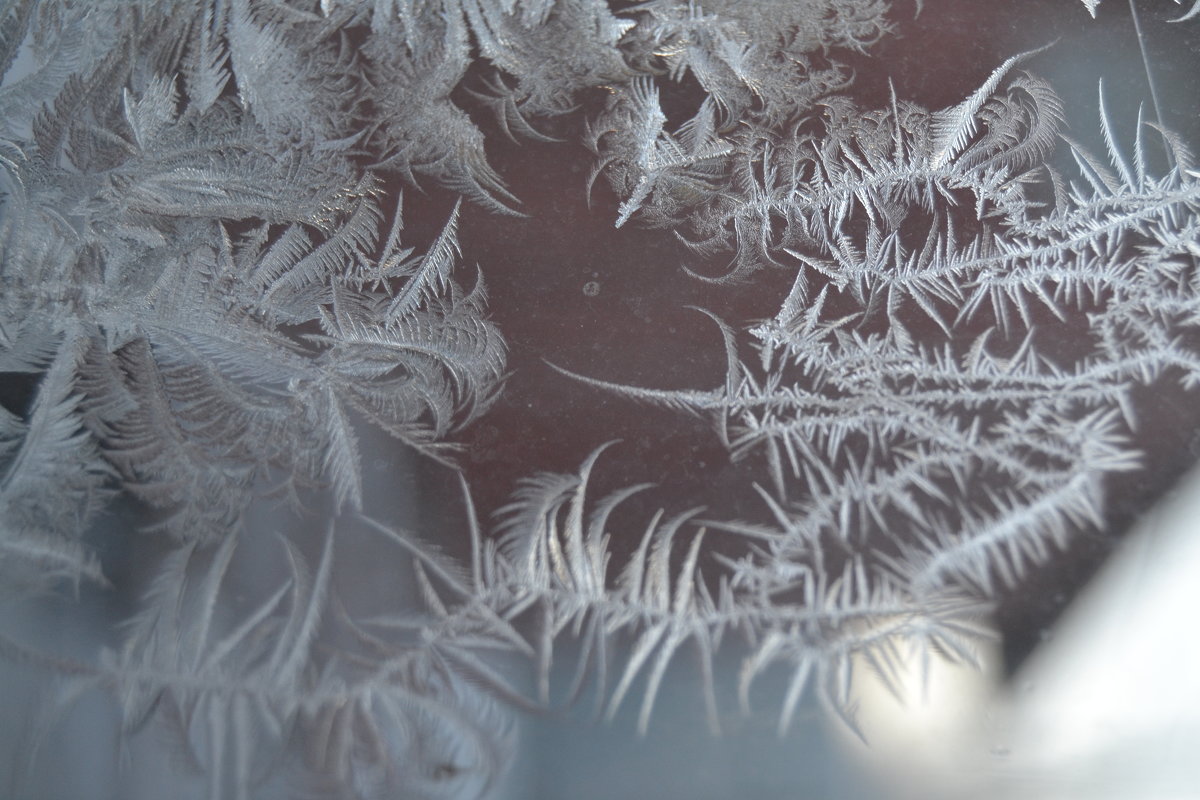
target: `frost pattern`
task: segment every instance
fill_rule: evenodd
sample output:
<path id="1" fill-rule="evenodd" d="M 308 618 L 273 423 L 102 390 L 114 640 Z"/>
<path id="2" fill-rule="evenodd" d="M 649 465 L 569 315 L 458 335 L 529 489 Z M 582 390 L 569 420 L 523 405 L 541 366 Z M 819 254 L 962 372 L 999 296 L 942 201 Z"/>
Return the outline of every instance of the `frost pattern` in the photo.
<path id="1" fill-rule="evenodd" d="M 0 632 L 0 655 L 62 675 L 54 715 L 94 688 L 115 697 L 126 741 L 147 726 L 170 729 L 213 797 L 249 797 L 289 770 L 340 796 L 479 797 L 497 786 L 515 747 L 506 709 L 547 710 L 589 691 L 608 718 L 632 701 L 645 734 L 666 675 L 681 649 L 698 655 L 708 725 L 719 729 L 718 650 L 740 647 L 739 704 L 767 670 L 786 669 L 789 687 L 776 704 L 782 732 L 810 693 L 853 729 L 852 671 L 859 663 L 894 681 L 903 650 L 971 662 L 990 606 L 1085 528 L 1104 526 L 1106 485 L 1144 466 L 1134 442 L 1144 387 L 1198 386 L 1200 178 L 1186 144 L 1145 110 L 1110 109 L 1103 85 L 1096 96 L 1100 157 L 1066 135 L 1062 101 L 1034 69 L 1045 48 L 1008 56 L 974 91 L 946 109 L 927 109 L 892 90 L 885 104 L 857 100 L 853 61 L 933 8 L 874 0 L 649 1 L 615 10 L 599 0 L 231 0 L 156 2 L 11 1 L 0 13 L 0 367 L 10 390 L 0 411 L 0 572 L 6 597 L 110 580 L 88 538 L 118 500 L 136 505 L 146 528 L 169 536 L 120 644 L 78 661 Z M 372 515 L 359 439 L 371 425 L 413 452 L 426 470 L 459 470 L 455 435 L 488 411 L 506 381 L 506 342 L 488 317 L 484 273 L 463 268 L 459 233 L 473 211 L 516 216 L 522 206 L 485 152 L 501 136 L 541 148 L 566 129 L 594 155 L 579 192 L 615 194 L 613 225 L 658 228 L 692 254 L 687 272 L 719 289 L 781 273 L 790 284 L 770 319 L 725 321 L 708 310 L 726 367 L 721 386 L 679 390 L 601 381 L 568 364 L 549 378 L 707 418 L 763 508 L 763 520 L 737 520 L 721 508 L 664 509 L 630 531 L 622 513 L 647 484 L 593 496 L 608 445 L 598 442 L 574 474 L 538 471 L 518 484 L 494 531 L 483 531 L 464 481 L 461 548 Z M 386 547 L 424 609 L 350 609 L 342 600 L 351 545 Z M 296 509 L 271 552 L 276 569 L 245 592 L 233 586 L 239 562 L 266 537 L 245 524 L 256 509 L 282 497 Z M 741 556 L 710 556 L 704 543 L 717 533 L 742 546 Z M 413 210 L 441 226 L 414 241 L 404 223 Z M 323 502 L 330 510 L 314 546 L 300 531 Z M 508 667 L 528 661 L 533 692 Z M 459 565 L 442 548 L 470 553 Z"/>

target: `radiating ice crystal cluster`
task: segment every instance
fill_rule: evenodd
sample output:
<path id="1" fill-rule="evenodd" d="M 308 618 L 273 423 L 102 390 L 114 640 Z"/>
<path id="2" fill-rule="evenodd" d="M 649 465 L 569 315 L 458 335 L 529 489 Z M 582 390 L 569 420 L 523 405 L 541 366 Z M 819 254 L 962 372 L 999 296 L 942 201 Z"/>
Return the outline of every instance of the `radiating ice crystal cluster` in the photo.
<path id="1" fill-rule="evenodd" d="M 1046 48 L 1009 55 L 961 102 L 931 111 L 895 90 L 860 98 L 854 65 L 882 41 L 938 14 L 937 4 L 854 0 L 655 0 L 634 4 L 579 0 L 207 0 L 160 2 L 8 0 L 0 11 L 0 400 L 0 577 L 7 598 L 110 580 L 90 542 L 105 515 L 162 533 L 139 609 L 119 630 L 121 643 L 78 661 L 3 632 L 0 654 L 62 673 L 66 689 L 46 704 L 58 716 L 86 689 L 103 689 L 118 701 L 124 740 L 148 726 L 170 728 L 212 797 L 253 796 L 272 781 L 301 780 L 333 796 L 455 797 L 488 794 L 513 755 L 505 707 L 548 707 L 588 685 L 610 716 L 636 692 L 643 733 L 674 657 L 685 648 L 700 656 L 703 706 L 714 729 L 726 702 L 713 664 L 720 647 L 742 654 L 738 696 L 771 668 L 790 674 L 778 721 L 786 730 L 809 689 L 852 727 L 851 669 L 862 662 L 889 677 L 905 648 L 969 661 L 986 607 L 1085 528 L 1104 525 L 1106 484 L 1142 467 L 1135 437 L 1142 388 L 1198 385 L 1200 185 L 1187 143 L 1162 124 L 1155 108 L 1110 110 L 1103 86 L 1095 109 L 1099 156 L 1065 135 L 1064 105 L 1035 68 Z M 707 417 L 765 515 L 742 521 L 725 509 L 666 508 L 634 532 L 609 522 L 645 484 L 592 498 L 588 481 L 605 467 L 601 438 L 576 475 L 536 471 L 516 488 L 495 532 L 479 529 L 468 489 L 442 517 L 467 520 L 457 542 L 373 516 L 359 438 L 373 425 L 433 471 L 459 468 L 455 438 L 504 392 L 507 344 L 487 315 L 486 264 L 463 265 L 459 242 L 464 203 L 504 217 L 522 208 L 486 152 L 502 136 L 562 158 L 546 131 L 552 122 L 593 153 L 574 192 L 610 193 L 614 227 L 643 226 L 684 244 L 692 279 L 724 288 L 782 274 L 788 283 L 766 321 L 711 317 L 727 368 L 721 386 L 681 390 L 603 382 L 572 363 L 542 378 Z M 391 547 L 384 568 L 421 601 L 421 612 L 343 602 L 337 566 L 355 547 Z M 272 539 L 246 521 L 280 497 L 292 504 L 290 528 L 316 527 L 266 546 L 276 568 L 234 591 L 241 553 Z M 708 557 L 705 529 L 744 543 L 739 556 Z M 414 211 L 438 227 L 412 238 L 404 218 Z M 148 539 L 122 531 L 107 547 L 135 551 Z M 564 648 L 575 655 L 573 680 L 555 667 Z M 530 693 L 513 663 L 529 664 Z"/>

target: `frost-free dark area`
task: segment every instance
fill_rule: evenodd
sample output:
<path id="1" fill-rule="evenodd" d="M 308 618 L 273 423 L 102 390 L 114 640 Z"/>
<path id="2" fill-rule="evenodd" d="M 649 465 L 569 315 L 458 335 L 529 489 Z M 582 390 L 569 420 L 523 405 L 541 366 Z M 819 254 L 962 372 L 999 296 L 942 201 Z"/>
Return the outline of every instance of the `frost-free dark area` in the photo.
<path id="1" fill-rule="evenodd" d="M 824 757 L 840 734 L 872 739 L 862 681 L 900 689 L 910 665 L 975 664 L 1000 635 L 1011 667 L 1025 657 L 1134 518 L 1196 459 L 1197 328 L 1196 8 L 1169 2 L 819 0 L 605 3 L 592 0 L 228 0 L 128 3 L 16 0 L 0 6 L 0 469 L 1 649 L 13 687 L 2 738 L 12 797 L 160 796 L 164 785 L 200 796 L 584 797 L 656 784 L 655 796 L 853 796 L 855 782 Z M 606 788 L 587 760 L 603 742 L 630 773 Z"/>

